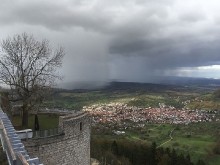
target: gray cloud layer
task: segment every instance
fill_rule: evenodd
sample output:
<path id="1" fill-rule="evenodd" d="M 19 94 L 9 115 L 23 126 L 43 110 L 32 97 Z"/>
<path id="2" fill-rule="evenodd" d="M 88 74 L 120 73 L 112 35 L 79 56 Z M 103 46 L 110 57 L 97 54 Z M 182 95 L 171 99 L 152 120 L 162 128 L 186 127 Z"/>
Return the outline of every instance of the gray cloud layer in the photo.
<path id="1" fill-rule="evenodd" d="M 33 34 L 39 39 L 46 38 L 50 39 L 51 43 L 54 47 L 59 44 L 65 47 L 66 51 L 63 68 L 61 70 L 66 76 L 66 81 L 98 81 L 105 82 L 111 79 L 118 79 L 128 81 L 149 81 L 153 75 L 180 75 L 184 76 L 184 68 L 194 68 L 202 66 L 217 65 L 220 63 L 220 36 L 220 16 L 218 10 L 220 7 L 220 2 L 213 0 L 208 1 L 200 0 L 193 1 L 189 0 L 184 1 L 178 0 L 159 0 L 155 1 L 145 0 L 85 0 L 77 1 L 69 0 L 59 1 L 49 0 L 45 1 L 41 0 L 14 0 L 12 1 L 2 0 L 0 7 L 0 32 L 2 39 L 15 34 L 25 32 Z M 217 77 L 216 73 L 209 72 L 203 76 Z M 191 75 L 188 71 L 185 76 L 193 76 L 194 72 Z"/>

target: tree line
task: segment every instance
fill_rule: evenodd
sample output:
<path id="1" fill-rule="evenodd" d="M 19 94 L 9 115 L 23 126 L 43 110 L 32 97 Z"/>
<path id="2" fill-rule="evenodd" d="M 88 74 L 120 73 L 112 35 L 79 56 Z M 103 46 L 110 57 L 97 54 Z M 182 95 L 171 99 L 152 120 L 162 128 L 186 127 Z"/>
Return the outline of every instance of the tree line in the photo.
<path id="1" fill-rule="evenodd" d="M 96 159 L 100 161 L 102 164 L 117 165 L 205 165 L 204 161 L 203 160 L 199 160 L 195 163 L 192 162 L 189 153 L 188 155 L 178 154 L 175 149 L 165 148 L 165 149 L 161 147 L 160 148 L 156 148 L 156 143 L 154 142 L 150 145 L 133 142 L 125 139 L 115 140 L 104 139 L 96 138 L 92 138 L 91 141 L 91 157 Z"/>

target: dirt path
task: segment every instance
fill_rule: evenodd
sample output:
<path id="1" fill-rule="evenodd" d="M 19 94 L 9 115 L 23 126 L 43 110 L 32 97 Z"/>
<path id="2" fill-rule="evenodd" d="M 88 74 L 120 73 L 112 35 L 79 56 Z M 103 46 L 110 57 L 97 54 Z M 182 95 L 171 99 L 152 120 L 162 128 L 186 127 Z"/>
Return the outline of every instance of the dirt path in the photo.
<path id="1" fill-rule="evenodd" d="M 156 147 L 157 148 L 158 148 L 169 142 L 173 139 L 172 136 L 172 134 L 175 128 L 172 130 L 171 131 L 169 137 L 170 135 L 170 139 L 167 141 Z"/>

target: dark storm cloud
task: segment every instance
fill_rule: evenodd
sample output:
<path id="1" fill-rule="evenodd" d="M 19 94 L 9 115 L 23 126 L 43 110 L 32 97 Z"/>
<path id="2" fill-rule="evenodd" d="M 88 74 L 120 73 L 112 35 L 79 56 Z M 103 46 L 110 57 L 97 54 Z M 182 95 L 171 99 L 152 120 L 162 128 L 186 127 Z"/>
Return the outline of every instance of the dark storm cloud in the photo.
<path id="1" fill-rule="evenodd" d="M 80 1 L 76 0 L 70 0 L 58 1 L 50 0 L 46 1 L 40 0 L 14 0 L 12 1 L 2 0 L 0 7 L 0 31 L 1 36 L 9 36 L 26 31 L 35 35 L 39 38 L 49 38 L 53 46 L 59 44 L 65 46 L 66 54 L 61 72 L 65 72 L 67 81 L 77 80 L 78 81 L 99 81 L 103 82 L 112 79 L 122 79 L 132 81 L 147 81 L 151 75 L 170 75 L 168 74 L 184 75 L 180 68 L 194 68 L 202 66 L 215 65 L 220 63 L 219 49 L 220 39 L 220 20 L 219 13 L 220 3 L 214 0 L 206 1 L 197 0 L 193 1 L 189 0 L 185 1 L 177 0 L 159 0 L 155 1 L 147 0 L 97 0 L 84 0 Z"/>
<path id="2" fill-rule="evenodd" d="M 14 4 L 9 3 L 3 4 L 4 10 L 2 10 L 0 18 L 2 24 L 7 24 L 22 23 L 26 24 L 44 26 L 50 29 L 57 30 L 64 30 L 64 28 L 73 27 L 82 27 L 90 29 L 95 28 L 99 28 L 103 24 L 105 24 L 106 20 L 94 10 L 81 9 L 80 6 L 68 6 L 71 4 L 65 3 L 59 3 L 52 1 L 28 1 L 25 3 L 20 4 L 20 1 L 14 1 Z"/>

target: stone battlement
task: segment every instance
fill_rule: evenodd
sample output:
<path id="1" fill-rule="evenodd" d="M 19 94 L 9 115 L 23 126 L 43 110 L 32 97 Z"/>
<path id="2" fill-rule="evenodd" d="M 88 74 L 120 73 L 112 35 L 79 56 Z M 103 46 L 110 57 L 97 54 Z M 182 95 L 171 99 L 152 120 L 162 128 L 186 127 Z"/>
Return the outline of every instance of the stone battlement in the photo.
<path id="1" fill-rule="evenodd" d="M 36 156 L 36 158 L 30 158 L 23 144 L 19 138 L 7 115 L 0 109 L 0 137 L 3 148 L 3 149 L 6 153 L 8 161 L 9 164 L 18 165 L 29 165 L 27 164 L 41 165 L 39 164 L 39 160 Z"/>
<path id="2" fill-rule="evenodd" d="M 59 124 L 58 128 L 63 132 L 60 132 L 54 136 L 43 136 L 45 137 L 35 136 L 34 138 L 22 140 L 22 144 L 25 146 L 18 147 L 17 145 L 14 147 L 17 147 L 15 153 L 17 153 L 17 149 L 19 148 L 22 153 L 26 153 L 26 149 L 28 154 L 18 154 L 11 153 L 9 156 L 11 155 L 10 161 L 15 165 L 24 165 L 25 157 L 30 165 L 32 162 L 36 165 L 39 163 L 39 159 L 44 165 L 90 165 L 90 120 L 89 115 L 85 112 L 80 111 L 69 115 L 59 117 Z M 6 104 L 0 104 L 10 116 L 11 114 L 11 109 L 9 106 L 9 102 L 5 101 L 3 97 L 1 97 L 0 102 L 1 100 Z M 16 133 L 14 134 L 10 134 L 11 139 L 16 141 L 19 140 L 21 141 L 18 137 Z M 4 128 L 5 122 L 2 126 L 0 122 L 1 129 L 0 130 L 1 135 L 6 134 Z M 8 145 L 4 146 L 7 152 L 11 152 L 13 146 Z M 3 138 L 3 144 L 8 144 L 7 136 L 0 136 L 6 138 Z M 16 164 L 13 162 L 17 160 L 24 164 Z M 11 129 L 12 126 L 10 126 L 6 129 Z M 32 159 L 30 157 L 39 157 Z M 22 149 L 25 147 L 25 150 Z M 48 133 L 46 130 L 46 134 Z M 17 138 L 13 137 L 17 136 Z M 11 133 L 11 131 L 8 132 Z"/>
<path id="3" fill-rule="evenodd" d="M 22 141 L 31 157 L 35 155 L 39 157 L 40 161 L 44 163 L 44 165 L 63 165 L 61 164 L 70 165 L 90 165 L 90 119 L 88 114 L 84 112 L 78 112 L 73 114 L 64 116 L 60 116 L 59 121 L 59 126 L 62 130 L 64 132 L 60 135 L 44 138 L 34 138 Z"/>

